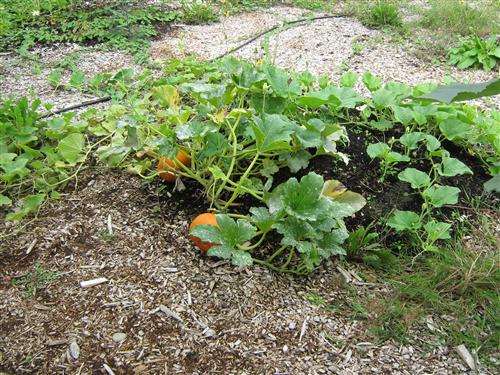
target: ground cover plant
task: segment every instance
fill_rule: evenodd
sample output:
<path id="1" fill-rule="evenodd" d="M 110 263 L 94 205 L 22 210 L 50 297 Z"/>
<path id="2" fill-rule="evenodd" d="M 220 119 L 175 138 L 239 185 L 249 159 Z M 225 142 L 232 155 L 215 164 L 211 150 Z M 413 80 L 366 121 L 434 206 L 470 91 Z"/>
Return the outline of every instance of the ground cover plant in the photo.
<path id="1" fill-rule="evenodd" d="M 136 1 L 113 1 L 103 6 L 98 4 L 94 5 L 76 0 L 46 0 L 42 1 L 0 1 L 0 8 L 3 21 L 0 27 L 0 49 L 15 49 L 21 46 L 26 49 L 36 43 L 43 44 L 71 42 L 76 43 L 100 43 L 111 48 L 121 49 L 134 55 L 141 62 L 147 58 L 150 38 L 158 35 L 157 25 L 168 24 L 177 19 L 179 15 L 177 12 L 165 10 L 157 6 L 144 7 Z"/>
<path id="2" fill-rule="evenodd" d="M 393 183 L 395 178 L 409 184 L 416 194 L 413 211 L 400 207 L 387 221 L 388 226 L 417 240 L 414 251 L 439 251 L 435 243 L 452 238 L 452 224 L 439 216 L 439 208 L 458 203 L 461 190 L 451 179 L 474 171 L 451 153 L 462 148 L 479 161 L 475 173 L 497 175 L 498 171 L 500 140 L 498 111 L 483 112 L 465 104 L 441 103 L 452 100 L 433 85 L 408 86 L 396 83 L 382 84 L 380 79 L 366 72 L 361 79 L 372 95 L 365 100 L 352 88 L 360 77 L 353 73 L 346 73 L 338 87 L 307 72 L 290 74 L 270 64 L 255 65 L 228 57 L 220 62 L 172 61 L 165 64 L 165 77 L 155 81 L 147 73 L 141 76 L 144 81 L 139 90 L 109 90 L 127 73 L 119 72 L 113 77 L 97 77 L 81 84 L 93 91 L 100 82 L 101 91 L 114 92 L 121 102 L 104 111 L 88 110 L 77 123 L 70 114 L 44 122 L 37 122 L 37 101 L 30 107 L 26 99 L 15 103 L 7 100 L 2 109 L 4 126 L 1 140 L 3 176 L 2 204 L 17 207 L 6 216 L 10 220 L 18 220 L 39 207 L 47 197 L 57 198 L 59 188 L 76 177 L 92 153 L 109 166 L 120 166 L 151 181 L 159 176 L 181 190 L 192 182 L 200 187 L 210 209 L 216 211 L 216 225 L 201 225 L 193 229 L 192 236 L 212 245 L 207 255 L 230 259 L 237 267 L 257 263 L 282 272 L 309 273 L 329 256 L 346 254 L 342 245 L 349 236 L 343 221 L 367 204 L 362 192 L 350 192 L 340 181 L 351 156 L 348 152 L 349 132 L 367 129 L 371 139 L 391 137 L 389 142 L 367 143 L 363 153 L 380 163 L 379 184 Z M 330 158 L 332 166 L 327 179 L 311 170 L 310 163 L 317 157 Z M 475 96 L 498 91 L 498 80 L 475 89 Z M 467 85 L 453 92 L 466 96 Z"/>
<path id="3" fill-rule="evenodd" d="M 460 69 L 464 69 L 472 67 L 481 68 L 486 71 L 494 70 L 500 58 L 500 45 L 497 41 L 497 35 L 493 35 L 484 40 L 475 35 L 472 35 L 461 39 L 461 46 L 450 49 L 448 63 L 451 65 L 455 65 Z"/>

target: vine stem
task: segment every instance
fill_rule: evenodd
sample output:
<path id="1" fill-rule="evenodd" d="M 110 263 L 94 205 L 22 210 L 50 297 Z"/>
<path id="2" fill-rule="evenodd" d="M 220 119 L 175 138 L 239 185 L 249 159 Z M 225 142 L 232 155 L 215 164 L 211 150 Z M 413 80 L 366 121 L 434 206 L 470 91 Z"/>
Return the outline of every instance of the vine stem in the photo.
<path id="1" fill-rule="evenodd" d="M 268 257 L 266 261 L 269 262 L 271 262 L 273 260 L 282 252 L 287 248 L 287 245 L 283 245 L 270 256 Z"/>
<path id="2" fill-rule="evenodd" d="M 258 247 L 264 240 L 266 236 L 266 233 L 263 233 L 261 237 L 255 244 L 248 246 L 246 246 L 238 245 L 238 249 L 248 251 L 252 250 Z"/>
<path id="3" fill-rule="evenodd" d="M 233 170 L 236 163 L 236 158 L 238 142 L 235 130 L 239 123 L 241 116 L 240 115 L 237 120 L 234 126 L 234 127 L 229 124 L 229 128 L 231 135 L 233 139 L 233 144 L 232 157 L 230 165 L 227 173 L 225 178 L 222 183 L 217 190 L 212 198 L 212 201 L 215 202 L 219 196 L 226 185 L 228 180 L 229 180 Z"/>
<path id="4" fill-rule="evenodd" d="M 243 175 L 240 179 L 240 181 L 228 202 L 225 204 L 224 209 L 227 209 L 233 202 L 238 196 L 239 192 L 241 188 L 241 185 L 250 173 L 253 167 L 257 161 L 260 156 L 261 155 L 257 152 L 254 157 L 252 161 Z"/>
<path id="5" fill-rule="evenodd" d="M 80 164 L 74 173 L 66 178 L 54 184 L 48 184 L 48 186 L 53 187 L 55 187 L 64 183 L 76 177 L 82 168 L 84 164 L 84 162 L 88 157 L 94 148 L 104 141 L 111 137 L 116 133 L 114 132 L 113 132 L 100 140 L 91 146 L 85 154 L 84 159 Z"/>

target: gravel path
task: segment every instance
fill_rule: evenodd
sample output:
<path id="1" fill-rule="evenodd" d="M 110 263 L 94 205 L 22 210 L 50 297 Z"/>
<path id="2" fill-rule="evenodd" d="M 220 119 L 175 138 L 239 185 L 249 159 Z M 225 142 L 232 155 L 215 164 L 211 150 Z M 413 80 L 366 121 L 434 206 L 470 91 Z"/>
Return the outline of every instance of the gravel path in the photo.
<path id="1" fill-rule="evenodd" d="M 111 176 L 89 171 L 75 191 L 60 201 L 52 201 L 43 210 L 41 220 L 24 234 L 1 244 L 0 313 L 0 372 L 45 374 L 64 373 L 85 374 L 104 373 L 106 365 L 118 374 L 198 373 L 351 374 L 449 374 L 466 373 L 467 369 L 452 348 L 442 345 L 436 337 L 424 337 L 418 330 L 416 345 L 377 345 L 369 333 L 369 326 L 353 315 L 353 304 L 374 298 L 372 314 L 376 314 L 376 299 L 386 297 L 389 290 L 365 269 L 363 281 L 347 283 L 335 270 L 336 264 L 330 263 L 307 279 L 283 277 L 258 268 L 238 272 L 228 265 L 199 257 L 186 235 L 187 221 L 193 214 L 182 209 L 182 202 L 160 201 L 135 178 L 117 172 Z M 270 36 L 268 50 L 275 64 L 291 69 L 307 69 L 316 74 L 326 73 L 336 81 L 347 68 L 360 73 L 368 70 L 387 79 L 413 84 L 425 81 L 440 82 L 447 74 L 461 80 L 480 81 L 490 79 L 499 73 L 465 72 L 446 67 L 428 65 L 413 55 L 410 48 L 391 44 L 380 32 L 368 29 L 353 18 L 334 18 L 290 28 Z M 178 25 L 177 29 L 153 42 L 151 54 L 157 60 L 195 54 L 207 59 L 215 57 L 275 24 L 303 17 L 304 10 L 288 7 L 276 7 L 225 18 L 220 23 L 203 26 Z M 0 95 L 18 97 L 32 93 L 59 108 L 89 99 L 77 91 L 53 91 L 46 78 L 56 62 L 80 49 L 74 45 L 59 45 L 33 51 L 39 62 L 27 61 L 11 55 L 0 55 Z M 81 50 L 75 65 L 87 74 L 113 72 L 125 67 L 142 68 L 134 65 L 131 57 L 118 52 L 105 52 L 87 48 Z M 63 275 L 34 298 L 22 299 L 19 287 L 12 287 L 11 281 L 30 272 L 36 259 L 47 269 L 62 271 Z M 265 58 L 262 39 L 237 52 L 237 56 L 257 60 Z M 111 282 L 93 288 L 81 289 L 78 282 L 106 276 Z M 306 297 L 317 294 L 338 309 L 331 311 L 312 304 Z M 111 240 L 105 237 L 108 214 L 112 217 L 116 235 Z M 80 352 L 77 360 L 70 354 L 76 343 Z M 12 228 L 0 222 L 0 232 L 8 233 Z M 488 105 L 499 107 L 500 97 L 495 97 Z"/>

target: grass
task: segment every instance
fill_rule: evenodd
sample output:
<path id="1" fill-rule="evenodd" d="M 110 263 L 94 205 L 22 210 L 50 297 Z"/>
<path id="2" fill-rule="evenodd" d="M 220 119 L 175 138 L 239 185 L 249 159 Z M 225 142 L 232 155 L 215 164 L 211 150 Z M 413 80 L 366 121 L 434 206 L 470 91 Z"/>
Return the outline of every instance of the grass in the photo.
<path id="1" fill-rule="evenodd" d="M 412 40 L 417 47 L 415 51 L 417 56 L 426 60 L 438 59 L 444 61 L 451 47 L 456 46 L 459 42 L 459 36 L 475 34 L 483 38 L 500 32 L 499 20 L 500 8 L 500 3 L 493 0 L 476 0 L 472 6 L 470 1 L 452 0 L 430 0 L 427 7 L 413 5 L 406 2 L 401 2 L 406 9 L 420 17 L 416 20 L 408 22 L 406 29 L 408 38 Z"/>
<path id="2" fill-rule="evenodd" d="M 475 34 L 482 37 L 498 33 L 500 27 L 499 25 L 500 3 L 495 1 L 485 0 L 474 2 L 473 6 L 470 1 L 452 0 L 429 0 L 429 8 L 420 8 L 420 13 L 422 17 L 418 24 L 424 27 L 438 32 L 442 32 L 450 35 L 454 35 L 458 34 L 463 35 Z"/>
<path id="3" fill-rule="evenodd" d="M 402 26 L 403 24 L 399 9 L 399 6 L 397 2 L 390 0 L 379 0 L 375 1 L 365 0 L 352 0 L 347 3 L 347 10 L 358 18 L 365 26 L 373 28 L 385 28 L 389 27 L 398 28 Z"/>
<path id="4" fill-rule="evenodd" d="M 460 223 L 455 231 L 455 238 L 437 253 L 416 258 L 402 254 L 390 269 L 375 273 L 378 280 L 385 280 L 391 287 L 391 291 L 387 294 L 373 296 L 368 302 L 355 298 L 350 304 L 351 318 L 365 321 L 369 333 L 379 342 L 390 340 L 405 343 L 413 341 L 417 330 L 422 335 L 435 338 L 426 342 L 430 346 L 445 343 L 451 346 L 463 344 L 470 350 L 476 351 L 485 363 L 497 349 L 500 338 L 500 259 L 498 251 L 499 238 L 495 231 L 498 222 L 498 218 L 488 216 L 477 210 L 472 221 L 457 214 L 452 215 L 455 221 Z M 336 312 L 319 294 L 310 293 L 305 297 L 310 303 L 329 311 Z M 424 320 L 430 316 L 438 329 L 433 332 Z M 477 203 L 472 202 L 470 206 L 475 207 Z"/>
<path id="5" fill-rule="evenodd" d="M 400 261 L 402 271 L 391 282 L 397 295 L 393 303 L 388 305 L 389 316 L 402 309 L 421 309 L 438 316 L 448 316 L 452 318 L 439 322 L 445 333 L 445 339 L 451 345 L 465 344 L 468 348 L 487 353 L 495 351 L 500 340 L 499 328 L 500 324 L 500 275 L 498 247 L 498 239 L 494 237 L 492 218 L 479 214 L 477 222 L 479 229 L 474 229 L 464 221 L 458 230 L 455 240 L 438 254 L 433 255 L 412 264 L 412 260 Z M 374 331 L 378 336 L 397 338 L 402 331 L 397 328 L 393 335 L 387 335 L 388 331 L 383 329 L 384 325 Z M 469 235 L 477 242 L 470 244 L 466 242 Z"/>
<path id="6" fill-rule="evenodd" d="M 34 265 L 34 270 L 30 272 L 23 278 L 15 279 L 12 281 L 13 285 L 20 285 L 24 286 L 23 298 L 28 298 L 36 295 L 37 291 L 46 288 L 51 281 L 54 280 L 62 275 L 62 272 L 57 272 L 51 271 L 44 269 L 40 263 L 36 262 Z"/>
<path id="7" fill-rule="evenodd" d="M 182 0 L 180 4 L 181 4 L 182 14 L 181 19 L 183 23 L 190 24 L 204 24 L 211 23 L 215 22 L 219 20 L 219 16 L 217 11 L 212 4 L 208 2 L 204 2 L 196 0 Z"/>

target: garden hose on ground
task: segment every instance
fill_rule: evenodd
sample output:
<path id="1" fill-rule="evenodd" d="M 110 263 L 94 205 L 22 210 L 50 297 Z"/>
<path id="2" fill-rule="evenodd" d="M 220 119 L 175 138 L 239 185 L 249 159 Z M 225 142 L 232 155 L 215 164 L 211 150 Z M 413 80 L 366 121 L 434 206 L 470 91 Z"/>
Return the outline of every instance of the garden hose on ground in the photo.
<path id="1" fill-rule="evenodd" d="M 306 18 L 285 22 L 280 25 L 276 25 L 256 35 L 234 48 L 229 50 L 218 56 L 207 61 L 209 62 L 213 62 L 218 60 L 239 50 L 252 43 L 263 36 L 276 30 L 289 26 L 318 20 L 347 17 L 349 15 L 343 14 L 339 14 L 337 15 L 329 15 Z M 107 97 L 98 98 L 63 108 L 43 114 L 37 119 L 42 119 L 50 117 L 54 115 L 85 107 L 110 101 L 112 96 L 105 96 Z"/>

